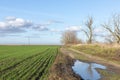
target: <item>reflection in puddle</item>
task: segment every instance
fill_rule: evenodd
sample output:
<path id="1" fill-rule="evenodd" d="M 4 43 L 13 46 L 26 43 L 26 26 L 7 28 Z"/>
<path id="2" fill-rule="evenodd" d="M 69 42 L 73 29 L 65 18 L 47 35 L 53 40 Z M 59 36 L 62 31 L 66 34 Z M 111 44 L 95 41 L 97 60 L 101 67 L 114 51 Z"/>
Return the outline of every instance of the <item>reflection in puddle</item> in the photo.
<path id="1" fill-rule="evenodd" d="M 96 68 L 102 69 L 106 69 L 106 67 L 102 65 L 94 63 L 88 63 L 82 62 L 78 60 L 76 60 L 74 64 L 74 66 L 72 66 L 73 71 L 77 74 L 81 76 L 84 80 L 97 80 L 101 78 L 100 74 L 97 72 Z"/>

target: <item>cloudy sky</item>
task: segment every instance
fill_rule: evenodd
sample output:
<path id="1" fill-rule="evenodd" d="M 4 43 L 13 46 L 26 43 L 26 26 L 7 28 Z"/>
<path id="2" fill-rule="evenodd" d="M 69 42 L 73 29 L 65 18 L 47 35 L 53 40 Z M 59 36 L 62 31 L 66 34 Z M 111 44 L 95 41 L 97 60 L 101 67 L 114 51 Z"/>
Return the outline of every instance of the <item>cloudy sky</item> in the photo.
<path id="1" fill-rule="evenodd" d="M 101 29 L 101 23 L 103 23 L 109 19 L 112 14 L 116 13 L 120 13 L 120 0 L 75 0 L 0 0 L 0 44 L 28 44 L 29 39 L 30 41 L 30 43 L 33 44 L 60 44 L 61 33 L 66 30 L 72 30 L 77 32 L 78 33 L 78 37 L 83 39 L 84 40 L 86 39 L 85 34 L 80 32 L 80 30 L 85 28 L 84 23 L 88 17 L 89 16 L 93 16 L 94 20 L 94 25 L 96 28 L 94 32 L 97 34 L 102 33 L 103 31 L 103 29 Z M 98 37 L 97 38 L 97 39 L 102 41 L 102 39 Z"/>

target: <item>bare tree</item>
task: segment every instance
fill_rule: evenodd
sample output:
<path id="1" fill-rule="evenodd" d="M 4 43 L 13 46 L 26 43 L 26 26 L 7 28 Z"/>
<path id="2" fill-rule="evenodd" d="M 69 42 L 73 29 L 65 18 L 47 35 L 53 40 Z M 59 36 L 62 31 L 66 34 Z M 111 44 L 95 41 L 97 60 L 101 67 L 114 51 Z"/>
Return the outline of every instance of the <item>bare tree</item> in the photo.
<path id="1" fill-rule="evenodd" d="M 87 43 L 90 43 L 91 44 L 93 40 L 93 35 L 94 37 L 93 32 L 94 31 L 93 24 L 93 18 L 91 17 L 89 17 L 87 21 L 85 23 L 86 29 L 82 29 L 82 30 L 85 34 L 87 37 L 88 38 Z"/>
<path id="2" fill-rule="evenodd" d="M 105 23 L 102 25 L 111 35 L 114 39 L 116 43 L 120 44 L 120 15 L 113 15 L 112 20 L 107 23 L 108 24 Z"/>
<path id="3" fill-rule="evenodd" d="M 62 43 L 67 44 L 76 44 L 78 40 L 77 37 L 77 33 L 74 31 L 66 31 L 62 33 Z"/>
<path id="4" fill-rule="evenodd" d="M 113 44 L 115 41 L 113 36 L 109 35 L 105 36 L 103 37 L 105 37 L 105 41 L 110 44 Z"/>

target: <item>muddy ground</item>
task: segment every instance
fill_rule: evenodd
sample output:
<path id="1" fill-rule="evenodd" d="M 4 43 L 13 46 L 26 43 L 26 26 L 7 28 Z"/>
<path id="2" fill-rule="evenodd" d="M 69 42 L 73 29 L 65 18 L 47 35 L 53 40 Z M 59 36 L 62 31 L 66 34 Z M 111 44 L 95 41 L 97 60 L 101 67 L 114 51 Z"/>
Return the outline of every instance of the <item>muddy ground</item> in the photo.
<path id="1" fill-rule="evenodd" d="M 106 75 L 104 77 L 103 76 L 101 80 L 119 80 L 120 70 L 120 66 L 116 64 L 108 62 L 104 60 L 94 56 L 87 55 L 84 53 L 78 53 L 72 50 L 64 48 L 61 48 L 60 52 L 61 52 L 57 57 L 51 69 L 50 70 L 50 75 L 48 80 L 83 80 L 81 77 L 73 72 L 72 67 L 74 63 L 75 60 L 78 59 L 82 61 L 89 62 L 93 62 L 101 64 L 107 67 L 107 71 L 109 71 L 113 73 L 113 71 L 116 75 L 117 74 L 117 77 L 115 74 L 115 76 L 110 79 L 109 77 L 113 75 L 114 74 L 109 73 L 111 74 L 104 72 L 105 73 L 101 72 Z"/>
<path id="2" fill-rule="evenodd" d="M 74 63 L 75 60 L 71 57 L 68 55 L 66 55 L 66 53 L 62 51 L 63 52 L 59 54 L 56 59 L 51 69 L 50 70 L 50 75 L 48 80 L 81 80 L 83 79 L 79 77 L 81 76 L 79 76 L 73 72 L 72 67 Z"/>

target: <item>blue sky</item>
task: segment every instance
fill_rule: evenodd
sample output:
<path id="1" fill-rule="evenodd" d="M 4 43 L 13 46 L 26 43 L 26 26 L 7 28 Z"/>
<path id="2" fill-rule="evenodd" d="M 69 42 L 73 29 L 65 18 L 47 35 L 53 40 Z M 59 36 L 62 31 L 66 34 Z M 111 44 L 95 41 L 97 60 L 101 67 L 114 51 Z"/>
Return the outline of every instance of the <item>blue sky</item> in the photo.
<path id="1" fill-rule="evenodd" d="M 86 38 L 83 33 L 79 32 L 80 29 L 85 27 L 84 24 L 85 20 L 89 17 L 87 16 L 93 16 L 94 18 L 94 24 L 96 28 L 96 32 L 100 32 L 101 27 L 100 24 L 101 24 L 108 20 L 112 14 L 117 13 L 119 14 L 120 12 L 120 0 L 0 0 L 0 44 L 28 44 L 28 36 L 30 39 L 30 43 L 33 44 L 60 44 L 61 32 L 66 30 L 73 29 L 78 30 L 78 37 L 83 39 L 84 41 Z M 98 37 L 97 39 L 99 40 L 103 40 Z"/>

